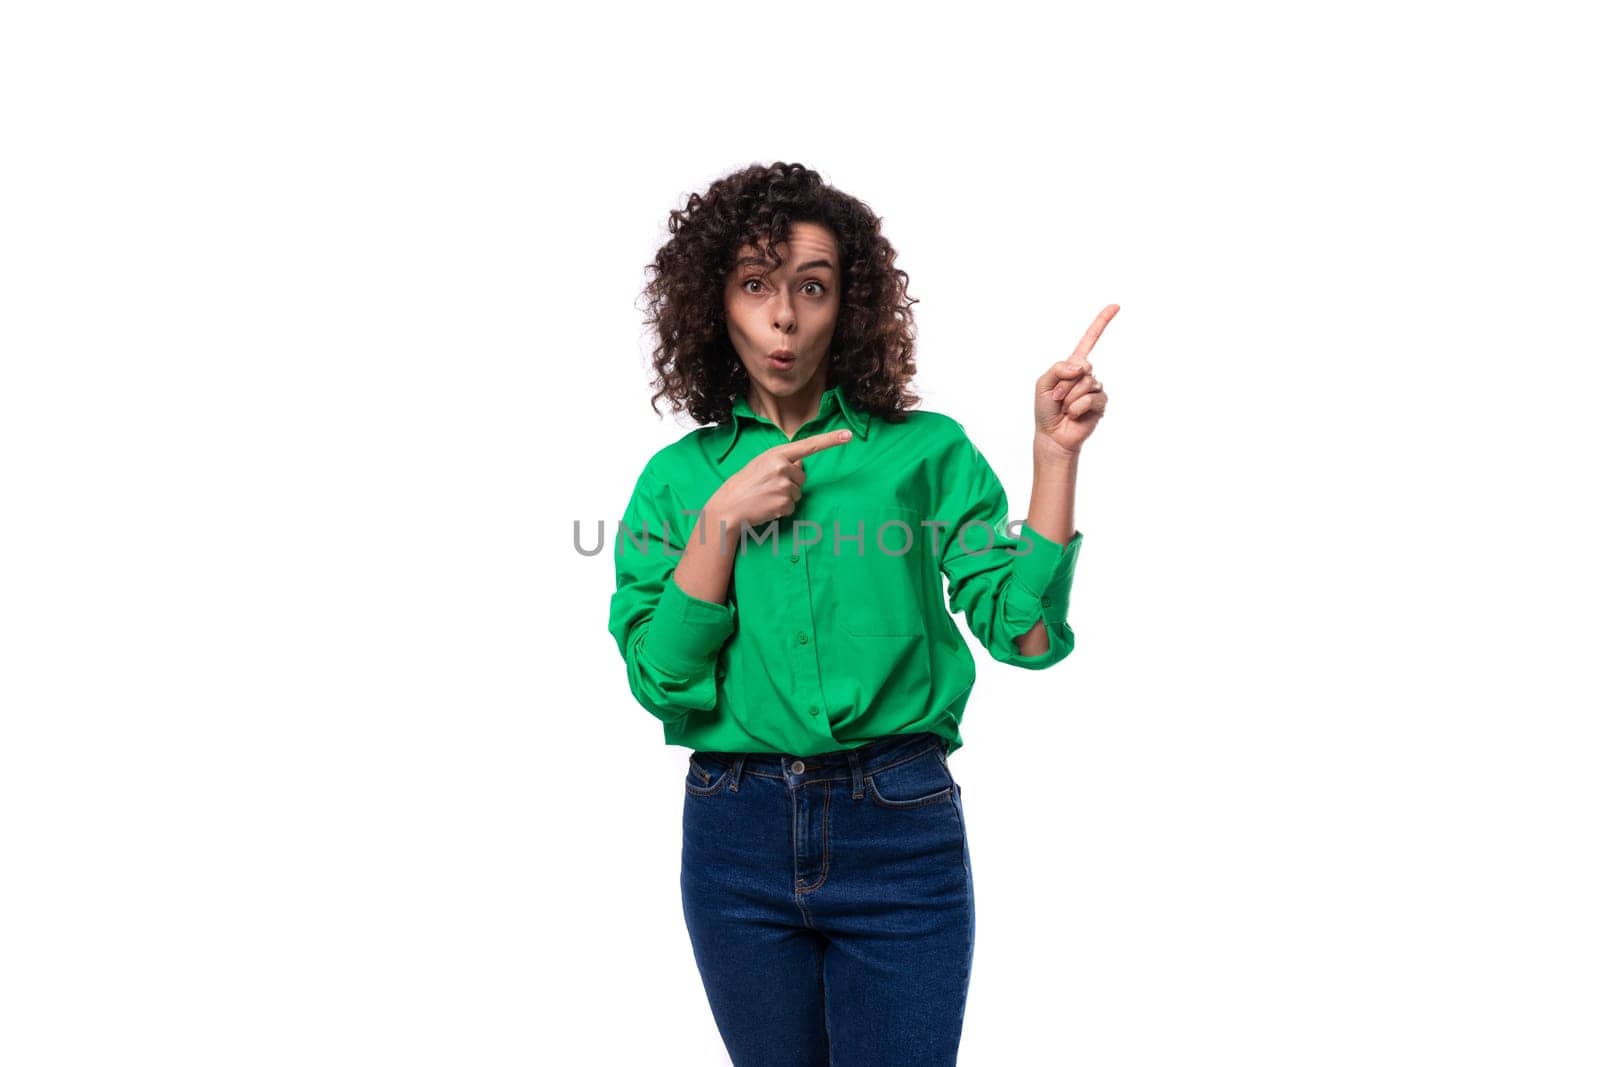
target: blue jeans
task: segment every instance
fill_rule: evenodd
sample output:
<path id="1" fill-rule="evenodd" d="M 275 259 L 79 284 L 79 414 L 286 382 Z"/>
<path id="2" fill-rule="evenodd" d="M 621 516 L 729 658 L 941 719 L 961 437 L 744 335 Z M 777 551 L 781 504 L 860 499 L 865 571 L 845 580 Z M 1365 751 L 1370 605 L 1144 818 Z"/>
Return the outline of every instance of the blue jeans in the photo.
<path id="1" fill-rule="evenodd" d="M 685 780 L 681 888 L 688 934 L 716 1024 L 735 1067 L 937 1067 L 956 1063 L 973 955 L 975 924 L 974 888 L 959 786 L 949 771 L 943 739 L 919 732 L 815 756 L 693 751 Z"/>

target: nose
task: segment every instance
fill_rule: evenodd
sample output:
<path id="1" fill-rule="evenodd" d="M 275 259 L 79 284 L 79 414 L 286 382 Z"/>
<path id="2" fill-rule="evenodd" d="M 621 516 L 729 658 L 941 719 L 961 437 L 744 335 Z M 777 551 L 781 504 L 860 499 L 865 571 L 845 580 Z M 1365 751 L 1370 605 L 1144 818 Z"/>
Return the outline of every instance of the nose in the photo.
<path id="1" fill-rule="evenodd" d="M 786 292 L 780 292 L 774 310 L 774 324 L 780 333 L 787 334 L 791 332 L 795 319 L 790 298 Z"/>

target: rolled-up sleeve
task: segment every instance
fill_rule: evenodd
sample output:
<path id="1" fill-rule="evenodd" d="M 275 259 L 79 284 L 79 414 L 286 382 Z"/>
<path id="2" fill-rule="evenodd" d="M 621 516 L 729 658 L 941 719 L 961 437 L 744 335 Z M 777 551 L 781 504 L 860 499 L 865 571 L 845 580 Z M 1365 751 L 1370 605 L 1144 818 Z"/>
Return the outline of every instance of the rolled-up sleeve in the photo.
<path id="1" fill-rule="evenodd" d="M 998 662 L 1028 669 L 1044 669 L 1064 659 L 1074 648 L 1074 635 L 1066 617 L 1082 532 L 1078 530 L 1066 544 L 1048 539 L 1023 520 L 1015 537 L 1008 532 L 1009 508 L 1006 492 L 988 461 L 966 437 L 942 457 L 939 477 L 945 500 L 939 519 L 948 525 L 942 531 L 941 567 L 948 581 L 950 610 L 966 616 L 968 629 Z M 1049 639 L 1048 649 L 1034 656 L 1020 654 L 1015 643 L 1043 618 Z"/>
<path id="2" fill-rule="evenodd" d="M 638 481 L 618 529 L 615 552 L 616 588 L 611 600 L 608 627 L 625 662 L 630 689 L 640 704 L 663 722 L 674 723 L 696 710 L 712 710 L 718 702 L 718 653 L 737 627 L 736 605 L 706 601 L 684 591 L 673 577 L 684 546 L 673 534 L 676 503 L 647 467 Z"/>

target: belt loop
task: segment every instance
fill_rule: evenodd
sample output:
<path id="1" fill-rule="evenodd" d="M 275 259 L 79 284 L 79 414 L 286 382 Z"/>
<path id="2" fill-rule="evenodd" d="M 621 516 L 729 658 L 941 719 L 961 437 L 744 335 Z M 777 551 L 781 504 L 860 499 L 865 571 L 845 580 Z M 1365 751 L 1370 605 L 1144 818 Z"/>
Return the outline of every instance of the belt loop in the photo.
<path id="1" fill-rule="evenodd" d="M 860 758 L 857 749 L 851 748 L 846 753 L 851 770 L 852 800 L 859 800 L 864 796 L 863 779 Z"/>
<path id="2" fill-rule="evenodd" d="M 735 756 L 732 768 L 730 772 L 731 777 L 730 790 L 737 791 L 739 787 L 741 773 L 745 758 L 745 754 L 741 752 Z"/>

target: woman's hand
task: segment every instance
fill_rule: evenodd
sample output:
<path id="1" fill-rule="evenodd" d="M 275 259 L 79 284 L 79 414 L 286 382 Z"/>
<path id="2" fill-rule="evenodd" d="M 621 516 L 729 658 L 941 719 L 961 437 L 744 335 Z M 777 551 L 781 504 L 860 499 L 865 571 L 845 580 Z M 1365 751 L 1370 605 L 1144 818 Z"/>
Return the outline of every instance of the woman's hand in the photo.
<path id="1" fill-rule="evenodd" d="M 759 453 L 737 472 L 728 478 L 705 505 L 705 514 L 713 524 L 719 521 L 726 522 L 731 533 L 738 534 L 741 522 L 747 522 L 753 527 L 762 525 L 778 517 L 792 514 L 801 498 L 806 475 L 802 463 L 803 459 L 822 450 L 846 443 L 853 437 L 850 430 L 841 430 L 782 443 Z"/>
<path id="2" fill-rule="evenodd" d="M 1110 304 L 1099 314 L 1068 359 L 1052 365 L 1036 382 L 1036 443 L 1059 451 L 1064 455 L 1076 455 L 1103 415 L 1107 402 L 1107 396 L 1087 357 L 1106 325 L 1121 308 L 1118 304 Z"/>

